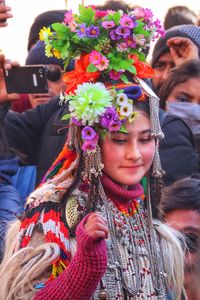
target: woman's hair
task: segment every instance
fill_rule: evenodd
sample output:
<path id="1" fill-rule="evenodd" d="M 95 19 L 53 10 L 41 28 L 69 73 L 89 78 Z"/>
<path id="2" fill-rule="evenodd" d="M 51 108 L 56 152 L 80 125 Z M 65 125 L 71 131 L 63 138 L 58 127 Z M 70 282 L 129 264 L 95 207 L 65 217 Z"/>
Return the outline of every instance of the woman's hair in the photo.
<path id="1" fill-rule="evenodd" d="M 46 280 L 51 271 L 50 267 L 51 267 L 53 261 L 59 257 L 60 251 L 59 246 L 55 243 L 44 243 L 43 236 L 36 231 L 31 242 L 29 246 L 21 249 L 13 254 L 15 248 L 18 242 L 17 239 L 20 225 L 20 221 L 15 221 L 10 227 L 7 234 L 6 242 L 6 246 L 4 258 L 0 267 L 0 299 L 5 300 L 20 299 L 27 300 L 32 299 L 37 291 L 34 287 L 34 284 L 38 283 L 39 279 L 42 282 Z"/>
<path id="2" fill-rule="evenodd" d="M 189 209 L 197 211 L 200 215 L 200 174 L 195 174 L 188 177 L 185 177 L 176 181 L 169 186 L 163 188 L 161 195 L 161 199 L 160 206 L 164 214 L 168 213 L 177 209 L 180 209 L 189 210 Z"/>
<path id="3" fill-rule="evenodd" d="M 168 97 L 175 87 L 179 84 L 181 84 L 192 78 L 200 77 L 200 60 L 196 59 L 198 60 L 191 60 L 183 63 L 179 66 L 176 68 L 172 69 L 172 70 L 168 78 L 167 78 L 159 92 L 160 102 L 160 107 L 165 110 L 166 106 L 166 101 Z"/>

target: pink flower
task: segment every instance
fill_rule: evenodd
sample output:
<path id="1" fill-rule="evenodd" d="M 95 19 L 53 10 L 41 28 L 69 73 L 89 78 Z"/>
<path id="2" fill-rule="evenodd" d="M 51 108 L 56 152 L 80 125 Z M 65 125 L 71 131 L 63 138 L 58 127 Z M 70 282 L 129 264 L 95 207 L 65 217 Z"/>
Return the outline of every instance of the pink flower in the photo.
<path id="1" fill-rule="evenodd" d="M 96 10 L 95 17 L 97 18 L 101 18 L 105 17 L 108 13 L 108 11 L 104 11 Z"/>
<path id="2" fill-rule="evenodd" d="M 96 67 L 99 71 L 103 71 L 103 70 L 107 69 L 107 68 L 109 64 L 109 60 L 104 56 L 102 56 L 102 58 L 99 64 L 95 65 Z"/>
<path id="3" fill-rule="evenodd" d="M 95 66 L 101 63 L 102 57 L 102 56 L 98 51 L 94 50 L 90 53 L 89 58 L 90 63 L 94 64 Z"/>
<path id="4" fill-rule="evenodd" d="M 71 32 L 76 32 L 76 29 L 77 25 L 75 21 L 76 20 L 72 20 L 68 25 L 69 29 L 70 27 Z"/>
<path id="5" fill-rule="evenodd" d="M 117 44 L 117 48 L 119 52 L 123 52 L 127 51 L 128 47 L 127 48 L 127 43 L 125 42 L 121 43 L 119 43 Z"/>
<path id="6" fill-rule="evenodd" d="M 121 26 L 125 27 L 132 28 L 134 27 L 134 23 L 130 16 L 125 15 L 121 18 L 120 22 Z"/>
<path id="7" fill-rule="evenodd" d="M 115 27 L 115 25 L 114 21 L 105 21 L 103 22 L 102 23 L 102 27 L 106 28 L 104 29 L 109 29 Z"/>
<path id="8" fill-rule="evenodd" d="M 72 10 L 70 10 L 66 12 L 64 16 L 64 23 L 67 24 L 73 21 L 73 19 L 74 19 L 72 14 Z"/>

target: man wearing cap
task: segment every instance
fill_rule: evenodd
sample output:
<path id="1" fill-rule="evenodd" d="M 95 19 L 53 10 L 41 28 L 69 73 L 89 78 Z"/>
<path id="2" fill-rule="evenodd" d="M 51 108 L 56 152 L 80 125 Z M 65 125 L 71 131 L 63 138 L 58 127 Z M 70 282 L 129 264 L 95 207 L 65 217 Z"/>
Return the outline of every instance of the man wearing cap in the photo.
<path id="1" fill-rule="evenodd" d="M 179 25 L 173 27 L 166 31 L 165 37 L 160 37 L 154 47 L 151 64 L 155 72 L 155 73 L 152 79 L 152 86 L 155 92 L 158 93 L 163 83 L 168 76 L 171 69 L 177 66 L 183 62 L 190 59 L 198 59 L 200 56 L 200 27 L 193 25 Z"/>

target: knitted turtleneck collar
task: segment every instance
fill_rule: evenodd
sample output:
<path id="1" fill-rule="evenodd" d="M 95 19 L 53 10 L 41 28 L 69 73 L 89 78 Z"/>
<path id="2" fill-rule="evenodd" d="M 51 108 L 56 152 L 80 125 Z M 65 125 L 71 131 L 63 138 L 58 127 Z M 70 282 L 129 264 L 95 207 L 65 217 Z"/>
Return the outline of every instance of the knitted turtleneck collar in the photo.
<path id="1" fill-rule="evenodd" d="M 139 183 L 130 187 L 129 189 L 126 189 L 118 185 L 117 183 L 113 182 L 113 180 L 104 174 L 101 178 L 101 181 L 104 188 L 106 194 L 108 198 L 110 198 L 113 202 L 118 203 L 126 205 L 125 206 L 129 204 L 131 200 L 132 200 L 141 196 L 144 194 L 144 190 L 141 184 Z"/>

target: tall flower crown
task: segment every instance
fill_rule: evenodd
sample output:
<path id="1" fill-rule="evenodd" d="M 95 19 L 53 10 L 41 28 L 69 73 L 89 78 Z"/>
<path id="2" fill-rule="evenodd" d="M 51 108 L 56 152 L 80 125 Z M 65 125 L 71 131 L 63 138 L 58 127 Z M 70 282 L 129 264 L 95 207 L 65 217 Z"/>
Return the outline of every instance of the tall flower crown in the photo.
<path id="1" fill-rule="evenodd" d="M 145 57 L 144 52 L 149 46 L 151 41 L 164 34 L 164 32 L 159 20 L 154 20 L 151 10 L 142 8 L 138 8 L 127 13 L 120 11 L 100 11 L 90 7 L 84 7 L 79 5 L 79 14 L 73 14 L 71 10 L 66 13 L 63 23 L 56 23 L 52 24 L 53 31 L 49 28 L 43 28 L 40 32 L 40 39 L 44 40 L 46 55 L 50 57 L 53 55 L 64 60 L 66 66 L 73 59 L 81 58 L 79 69 L 84 69 L 85 75 L 83 82 L 92 81 L 94 75 L 94 82 L 100 75 L 115 81 L 119 79 L 128 83 L 127 72 L 142 78 L 148 77 L 152 77 L 152 69 L 145 62 Z M 77 74 L 73 74 L 67 74 L 67 79 L 69 84 L 74 80 L 76 81 Z"/>
<path id="2" fill-rule="evenodd" d="M 61 96 L 61 102 L 69 102 L 69 108 L 70 114 L 63 117 L 66 119 L 71 118 L 71 124 L 81 127 L 81 133 L 83 144 L 82 148 L 84 151 L 93 150 L 96 148 L 100 134 L 104 136 L 106 132 L 119 131 L 126 132 L 125 123 L 127 119 L 131 123 L 135 118 L 137 113 L 133 111 L 132 101 L 142 101 L 146 99 L 148 94 L 144 92 L 139 83 L 133 85 L 134 77 L 147 78 L 152 77 L 153 71 L 149 65 L 145 62 L 145 50 L 149 47 L 150 42 L 164 33 L 159 20 L 154 21 L 152 12 L 149 9 L 139 8 L 126 13 L 122 11 L 100 11 L 96 10 L 92 7 L 84 7 L 79 5 L 79 14 L 73 14 L 71 10 L 66 13 L 63 23 L 56 23 L 52 24 L 52 29 L 43 28 L 40 32 L 40 39 L 44 41 L 46 54 L 49 58 L 53 55 L 64 60 L 66 67 L 71 60 L 75 60 L 75 66 L 74 70 L 65 74 L 64 78 L 67 84 L 67 90 L 66 94 Z M 115 86 L 117 82 L 121 81 L 123 87 L 130 84 L 131 89 L 130 97 L 123 89 L 109 89 L 102 83 L 96 82 L 98 78 L 102 81 Z"/>

